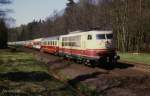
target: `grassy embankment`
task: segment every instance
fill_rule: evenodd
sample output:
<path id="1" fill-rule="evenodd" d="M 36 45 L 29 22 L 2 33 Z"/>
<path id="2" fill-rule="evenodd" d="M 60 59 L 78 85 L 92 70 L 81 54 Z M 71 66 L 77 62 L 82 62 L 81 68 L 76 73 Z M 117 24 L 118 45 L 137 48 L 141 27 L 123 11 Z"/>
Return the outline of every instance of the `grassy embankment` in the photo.
<path id="1" fill-rule="evenodd" d="M 1 50 L 0 53 L 0 72 L 21 72 L 19 71 L 23 72 L 27 72 L 38 71 L 46 72 L 46 73 L 48 72 L 46 66 L 45 68 L 44 64 L 40 64 L 42 63 L 37 61 L 33 58 L 32 54 L 28 53 L 20 52 L 12 52 Z"/>
<path id="2" fill-rule="evenodd" d="M 136 62 L 135 63 L 150 64 L 150 54 L 146 53 L 119 53 L 120 58 L 120 62 L 121 61 L 134 62 L 132 63 Z"/>
<path id="3" fill-rule="evenodd" d="M 11 52 L 8 50 L 0 50 L 0 96 L 23 96 L 49 96 L 75 96 L 77 95 L 75 91 L 69 86 L 57 80 L 48 74 L 48 67 L 44 64 L 35 60 L 31 53 L 17 52 Z"/>

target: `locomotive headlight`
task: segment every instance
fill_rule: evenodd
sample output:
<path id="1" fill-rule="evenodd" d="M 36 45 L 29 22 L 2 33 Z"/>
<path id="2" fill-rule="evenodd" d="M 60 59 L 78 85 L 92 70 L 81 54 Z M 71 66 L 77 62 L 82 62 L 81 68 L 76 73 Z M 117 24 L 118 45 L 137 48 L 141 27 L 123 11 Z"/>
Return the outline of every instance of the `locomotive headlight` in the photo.
<path id="1" fill-rule="evenodd" d="M 106 48 L 111 48 L 112 45 L 110 41 L 109 43 L 108 40 L 105 44 Z"/>
<path id="2" fill-rule="evenodd" d="M 101 45 L 101 42 L 98 44 Z"/>

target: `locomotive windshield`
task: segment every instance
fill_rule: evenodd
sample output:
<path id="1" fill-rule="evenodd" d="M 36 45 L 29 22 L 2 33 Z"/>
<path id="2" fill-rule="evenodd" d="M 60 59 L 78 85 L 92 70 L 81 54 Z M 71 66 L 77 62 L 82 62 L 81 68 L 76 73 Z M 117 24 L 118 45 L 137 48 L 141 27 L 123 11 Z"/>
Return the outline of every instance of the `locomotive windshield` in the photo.
<path id="1" fill-rule="evenodd" d="M 111 34 L 97 34 L 96 37 L 96 39 L 112 39 L 113 37 L 113 35 Z"/>
<path id="2" fill-rule="evenodd" d="M 107 39 L 112 39 L 113 38 L 113 34 L 106 34 Z"/>

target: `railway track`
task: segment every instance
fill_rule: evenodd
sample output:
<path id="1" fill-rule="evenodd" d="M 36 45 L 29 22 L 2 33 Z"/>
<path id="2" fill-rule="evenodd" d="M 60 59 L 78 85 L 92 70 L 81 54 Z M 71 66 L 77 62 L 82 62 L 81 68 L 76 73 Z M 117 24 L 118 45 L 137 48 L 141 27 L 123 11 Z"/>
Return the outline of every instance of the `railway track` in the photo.
<path id="1" fill-rule="evenodd" d="M 137 64 L 126 62 L 120 62 L 112 67 L 104 66 L 98 66 L 94 68 L 85 66 L 85 65 L 78 64 L 74 62 L 65 60 L 59 57 L 44 53 L 39 53 L 41 52 L 32 49 L 22 48 L 18 49 L 21 50 L 28 52 L 32 52 L 36 59 L 42 62 L 45 62 L 49 69 L 50 74 L 59 79 L 67 84 L 71 85 L 80 96 L 89 96 L 91 95 L 87 95 L 86 92 L 82 92 L 79 88 L 78 90 L 78 84 L 80 83 L 85 84 L 89 86 L 89 88 L 94 88 L 98 94 L 101 94 L 105 96 L 109 96 L 113 94 L 115 95 L 113 96 L 149 96 L 145 94 L 150 94 L 149 89 L 150 91 L 150 82 L 149 84 L 150 76 L 150 66 L 148 65 L 141 64 Z M 126 94 L 127 95 L 122 95 L 122 94 Z"/>

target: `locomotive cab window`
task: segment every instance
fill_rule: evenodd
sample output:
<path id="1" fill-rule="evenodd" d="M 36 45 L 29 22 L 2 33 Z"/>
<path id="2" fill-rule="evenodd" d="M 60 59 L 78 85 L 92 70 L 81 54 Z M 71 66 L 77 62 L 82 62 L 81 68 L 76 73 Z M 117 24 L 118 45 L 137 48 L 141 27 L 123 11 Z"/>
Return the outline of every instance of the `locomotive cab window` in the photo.
<path id="1" fill-rule="evenodd" d="M 106 39 L 105 36 L 105 34 L 98 34 L 96 35 L 96 39 L 99 39 L 97 40 L 102 39 Z"/>
<path id="2" fill-rule="evenodd" d="M 113 34 L 106 34 L 107 39 L 112 39 L 113 38 Z"/>
<path id="3" fill-rule="evenodd" d="M 88 40 L 92 40 L 92 35 L 88 35 L 87 41 Z"/>
<path id="4" fill-rule="evenodd" d="M 96 39 L 99 39 L 97 40 L 102 39 L 112 39 L 113 38 L 113 34 L 98 34 L 96 35 Z"/>

